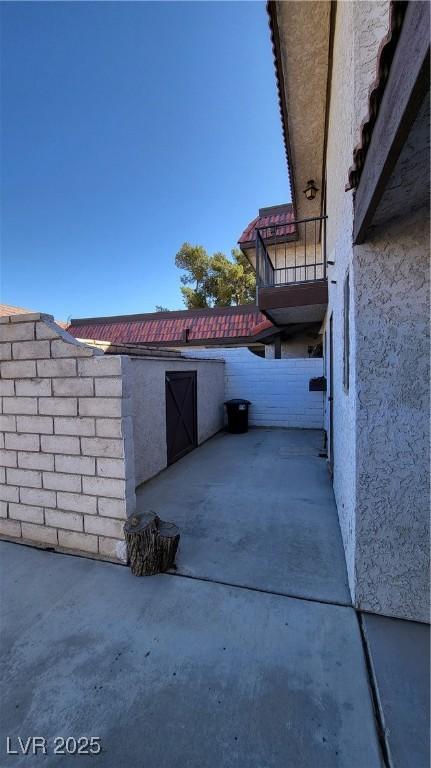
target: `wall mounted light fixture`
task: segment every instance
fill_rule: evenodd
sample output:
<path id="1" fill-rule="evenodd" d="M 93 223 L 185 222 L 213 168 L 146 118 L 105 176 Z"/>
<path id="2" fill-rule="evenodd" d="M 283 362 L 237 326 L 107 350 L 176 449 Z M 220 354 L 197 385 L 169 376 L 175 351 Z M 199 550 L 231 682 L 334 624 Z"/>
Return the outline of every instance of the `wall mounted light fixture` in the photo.
<path id="1" fill-rule="evenodd" d="M 312 180 L 308 180 L 307 184 L 305 189 L 303 190 L 305 195 L 308 200 L 313 200 L 316 196 L 318 189 L 315 184 L 314 180 L 310 179 Z"/>

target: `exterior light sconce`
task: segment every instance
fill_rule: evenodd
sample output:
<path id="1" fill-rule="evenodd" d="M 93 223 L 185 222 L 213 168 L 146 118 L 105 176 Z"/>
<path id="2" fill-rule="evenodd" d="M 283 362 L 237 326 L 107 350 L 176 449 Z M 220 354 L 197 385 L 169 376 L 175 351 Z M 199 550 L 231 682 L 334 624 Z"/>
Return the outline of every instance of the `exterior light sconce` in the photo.
<path id="1" fill-rule="evenodd" d="M 311 200 L 315 199 L 318 189 L 315 184 L 314 180 L 308 180 L 306 187 L 303 191 L 307 199 L 311 201 Z"/>
<path id="2" fill-rule="evenodd" d="M 335 261 L 329 261 L 328 259 L 327 264 L 327 265 L 331 266 L 335 265 Z"/>

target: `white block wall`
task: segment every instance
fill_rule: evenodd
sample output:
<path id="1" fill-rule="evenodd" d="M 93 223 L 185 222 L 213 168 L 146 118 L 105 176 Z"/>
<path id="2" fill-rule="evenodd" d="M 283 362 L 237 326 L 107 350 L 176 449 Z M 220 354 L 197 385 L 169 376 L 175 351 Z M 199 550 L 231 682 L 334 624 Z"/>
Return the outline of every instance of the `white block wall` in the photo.
<path id="1" fill-rule="evenodd" d="M 292 427 L 301 428 L 323 428 L 323 392 L 309 392 L 309 379 L 323 375 L 323 360 L 319 358 L 303 358 L 272 360 L 262 358 L 244 348 L 232 349 L 218 348 L 187 352 L 187 356 L 222 358 L 225 362 L 225 399 L 238 398 L 245 398 L 251 401 L 249 423 L 254 426 Z"/>
<path id="2" fill-rule="evenodd" d="M 0 535 L 42 546 L 87 553 L 104 558 L 123 561 L 125 557 L 123 529 L 124 519 L 134 511 L 135 498 L 133 440 L 130 400 L 121 372 L 128 358 L 104 355 L 100 351 L 80 343 L 56 325 L 50 315 L 24 314 L 0 319 Z"/>

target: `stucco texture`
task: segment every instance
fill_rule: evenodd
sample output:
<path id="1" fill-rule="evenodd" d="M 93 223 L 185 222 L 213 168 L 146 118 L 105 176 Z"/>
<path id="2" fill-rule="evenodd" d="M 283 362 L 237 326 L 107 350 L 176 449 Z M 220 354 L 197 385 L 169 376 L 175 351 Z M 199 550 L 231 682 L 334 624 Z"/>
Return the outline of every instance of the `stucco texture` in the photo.
<path id="1" fill-rule="evenodd" d="M 320 215 L 322 182 L 323 141 L 325 122 L 325 105 L 328 62 L 330 3 L 325 0 L 309 0 L 309 2 L 277 2 L 277 19 L 280 32 L 281 57 L 284 63 L 283 74 L 286 92 L 287 110 L 289 117 L 289 164 L 297 187 L 295 199 L 296 212 L 298 219 Z M 308 201 L 302 193 L 309 179 L 314 179 L 319 190 L 313 201 Z M 301 88 L 296 88 L 298 76 L 301 81 Z"/>
<path id="2" fill-rule="evenodd" d="M 350 8 L 337 8 L 337 12 L 346 13 L 351 16 L 354 30 L 353 43 L 353 55 L 354 77 L 353 81 L 354 109 L 351 115 L 354 145 L 360 140 L 360 130 L 362 121 L 367 118 L 369 92 L 370 86 L 376 77 L 376 65 L 378 52 L 381 41 L 388 32 L 389 22 L 390 2 L 386 0 L 366 0 L 359 2 L 352 2 L 338 5 L 346 5 Z M 350 165 L 352 161 L 352 151 L 350 157 Z"/>
<path id="3" fill-rule="evenodd" d="M 349 583 L 353 602 L 355 598 L 355 535 L 356 467 L 355 432 L 356 404 L 354 389 L 351 385 L 346 392 L 342 382 L 343 359 L 343 283 L 347 272 L 352 273 L 353 192 L 344 192 L 347 170 L 351 163 L 353 139 L 354 94 L 352 88 L 354 77 L 354 49 L 345 42 L 354 38 L 353 3 L 342 3 L 337 5 L 333 60 L 333 73 L 328 132 L 327 161 L 328 186 L 327 199 L 327 259 L 335 264 L 328 266 L 328 307 L 325 322 L 326 370 L 328 381 L 328 395 L 330 383 L 329 348 L 329 317 L 333 317 L 334 352 L 333 367 L 333 451 L 332 462 L 334 470 L 333 483 L 345 551 Z M 355 380 L 355 338 L 354 317 L 352 311 L 350 315 L 351 326 L 350 382 Z M 329 408 L 326 402 L 325 425 L 329 433 Z M 351 288 L 354 277 L 350 274 Z"/>
<path id="4" fill-rule="evenodd" d="M 224 416 L 224 363 L 220 360 L 204 360 L 194 361 L 183 359 L 131 359 L 127 374 L 128 385 L 130 389 L 132 409 L 135 463 L 135 482 L 138 486 L 162 470 L 167 466 L 165 377 L 166 371 L 197 370 L 197 404 L 198 444 L 202 443 L 222 428 Z"/>
<path id="5" fill-rule="evenodd" d="M 357 512 L 356 603 L 363 609 L 424 621 L 428 621 L 429 569 L 429 348 L 428 328 L 429 306 L 429 217 L 423 209 L 406 220 L 395 221 L 380 234 L 376 232 L 366 245 L 355 247 L 355 302 L 357 337 Z"/>
<path id="6" fill-rule="evenodd" d="M 373 230 L 365 245 L 353 247 L 354 192 L 344 190 L 360 126 L 367 114 L 368 90 L 375 76 L 379 45 L 388 28 L 389 2 L 337 3 L 327 149 L 327 259 L 336 264 L 328 268 L 329 303 L 325 323 L 325 345 L 328 352 L 329 320 L 332 313 L 334 337 L 333 376 L 333 441 L 334 489 L 345 550 L 350 588 L 355 605 L 369 611 L 420 621 L 428 621 L 429 568 L 428 426 L 428 291 L 429 221 L 423 210 L 411 215 L 408 205 L 400 205 L 395 221 Z M 350 373 L 348 389 L 343 384 L 344 301 L 342 288 L 348 272 L 350 285 Z M 393 174 L 392 199 L 408 200 L 409 190 L 405 173 Z M 324 423 L 329 427 L 328 407 Z"/>

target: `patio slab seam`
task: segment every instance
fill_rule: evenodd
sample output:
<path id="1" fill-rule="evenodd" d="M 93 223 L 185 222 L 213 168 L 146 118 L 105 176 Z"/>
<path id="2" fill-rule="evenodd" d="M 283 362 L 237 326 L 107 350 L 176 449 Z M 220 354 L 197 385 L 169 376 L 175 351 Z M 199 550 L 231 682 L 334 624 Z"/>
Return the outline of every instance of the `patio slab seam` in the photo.
<path id="1" fill-rule="evenodd" d="M 376 726 L 376 730 L 384 768 L 394 768 L 389 757 L 389 751 L 386 731 L 383 720 L 383 716 L 381 708 L 372 658 L 363 623 L 361 612 L 356 610 L 355 612 L 357 617 L 362 644 L 368 679 L 370 693 Z"/>
<path id="2" fill-rule="evenodd" d="M 354 608 L 353 603 L 315 598 L 294 593 L 283 592 L 264 588 L 251 586 L 246 584 L 241 584 L 224 581 L 219 579 L 182 573 L 178 571 L 171 570 L 161 575 L 168 576 L 174 576 L 187 579 L 209 583 L 213 583 L 232 588 L 241 589 L 253 592 L 272 595 L 302 601 L 327 605 L 333 605 L 339 607 Z"/>
<path id="3" fill-rule="evenodd" d="M 282 592 L 274 590 L 256 587 L 244 584 L 233 583 L 209 577 L 197 576 L 180 572 L 172 569 L 159 575 L 179 577 L 196 581 L 218 584 L 223 586 L 282 597 L 314 603 L 350 608 L 354 608 L 353 603 L 330 600 L 320 599 L 293 593 Z M 124 567 L 128 567 L 128 563 L 121 563 L 117 561 L 87 553 L 82 553 L 61 548 L 46 547 L 41 544 L 37 544 L 10 537 L 6 538 L 0 537 L 0 541 L 17 545 L 23 547 L 43 551 L 55 555 L 59 555 L 82 558 L 98 562 L 104 562 L 115 566 Z"/>

